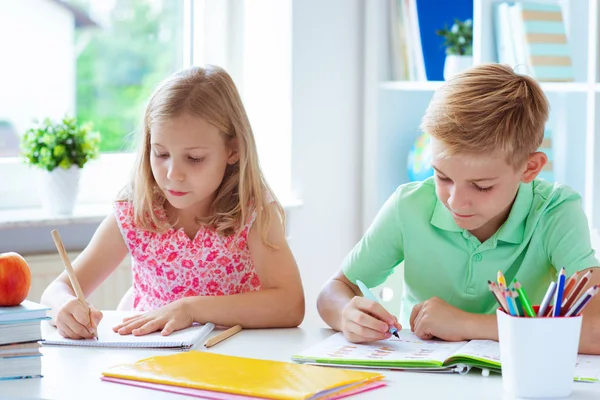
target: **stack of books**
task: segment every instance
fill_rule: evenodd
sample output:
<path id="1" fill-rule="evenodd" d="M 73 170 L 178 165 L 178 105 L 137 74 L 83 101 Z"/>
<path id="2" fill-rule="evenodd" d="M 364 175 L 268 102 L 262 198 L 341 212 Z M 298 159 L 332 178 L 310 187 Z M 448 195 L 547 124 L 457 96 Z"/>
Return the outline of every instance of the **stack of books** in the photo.
<path id="1" fill-rule="evenodd" d="M 31 378 L 41 377 L 41 365 L 40 340 L 42 340 L 41 329 L 41 321 L 49 319 L 47 315 L 48 308 L 37 303 L 26 300 L 17 306 L 7 307 L 0 307 L 0 380 Z"/>

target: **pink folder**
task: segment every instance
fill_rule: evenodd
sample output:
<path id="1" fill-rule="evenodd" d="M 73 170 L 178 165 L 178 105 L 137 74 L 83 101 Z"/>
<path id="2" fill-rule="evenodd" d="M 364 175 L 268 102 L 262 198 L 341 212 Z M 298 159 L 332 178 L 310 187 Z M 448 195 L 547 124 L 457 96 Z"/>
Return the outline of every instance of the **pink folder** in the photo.
<path id="1" fill-rule="evenodd" d="M 262 398 L 232 394 L 212 391 L 168 385 L 139 381 L 107 377 L 101 377 L 102 381 L 124 384 L 144 388 L 191 396 L 199 398 L 214 400 L 235 400 L 264 399 Z M 334 395 L 331 397 L 327 397 L 327 400 L 335 400 L 344 398 L 356 394 L 364 392 L 381 387 L 386 386 L 385 382 L 379 380 L 368 383 L 347 391 L 339 395 Z"/>

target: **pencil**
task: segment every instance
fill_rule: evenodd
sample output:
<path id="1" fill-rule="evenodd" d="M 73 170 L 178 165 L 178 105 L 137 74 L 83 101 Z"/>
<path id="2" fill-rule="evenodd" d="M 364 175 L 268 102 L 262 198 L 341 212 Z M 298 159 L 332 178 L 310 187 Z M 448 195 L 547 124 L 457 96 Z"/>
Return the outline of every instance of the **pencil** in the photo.
<path id="1" fill-rule="evenodd" d="M 72 286 L 77 298 L 88 310 L 91 327 L 95 330 L 94 337 L 98 339 L 96 327 L 95 326 L 91 314 L 91 310 L 86 300 L 80 285 L 78 281 L 67 254 L 66 250 L 59 234 L 57 230 L 52 230 L 51 234 L 63 263 Z"/>
<path id="2" fill-rule="evenodd" d="M 242 330 L 242 329 L 241 325 L 236 325 L 219 334 L 207 340 L 204 345 L 205 347 L 209 348 L 213 346 L 234 335 Z"/>
<path id="3" fill-rule="evenodd" d="M 513 298 L 512 297 L 509 289 L 505 289 L 505 296 L 510 315 L 515 316 L 519 316 L 516 307 L 516 303 L 515 303 Z"/>
<path id="4" fill-rule="evenodd" d="M 498 271 L 497 278 L 498 286 L 499 284 L 500 288 L 506 288 L 507 286 L 505 278 L 502 272 L 500 271 Z"/>
<path id="5" fill-rule="evenodd" d="M 526 316 L 523 308 L 521 299 L 517 292 L 516 293 L 515 289 L 511 289 L 511 295 L 513 298 L 515 302 L 517 311 L 519 317 L 524 317 Z"/>
<path id="6" fill-rule="evenodd" d="M 572 307 L 572 308 L 567 311 L 565 315 L 566 317 L 575 316 L 579 316 L 583 310 L 583 309 L 598 292 L 599 286 L 595 285 L 587 290 Z"/>
<path id="7" fill-rule="evenodd" d="M 564 310 L 568 311 L 576 300 L 579 295 L 582 291 L 591 278 L 592 270 L 591 270 L 584 274 L 578 282 L 576 286 L 567 300 L 564 304 L 563 307 Z"/>
<path id="8" fill-rule="evenodd" d="M 575 287 L 577 283 L 578 272 L 575 272 L 567 281 L 565 285 L 564 293 L 563 294 L 563 303 L 561 307 L 565 304 L 572 291 Z"/>
<path id="9" fill-rule="evenodd" d="M 522 304 L 522 306 L 525 312 L 524 316 L 533 317 L 537 316 L 536 315 L 526 294 L 524 289 L 520 283 L 521 282 L 519 282 L 515 280 L 514 282 L 514 286 L 518 294 Z"/>
<path id="10" fill-rule="evenodd" d="M 505 313 L 510 314 L 508 307 L 506 303 L 506 300 L 499 290 L 494 282 L 488 280 L 488 287 L 496 299 L 496 300 L 501 307 Z"/>

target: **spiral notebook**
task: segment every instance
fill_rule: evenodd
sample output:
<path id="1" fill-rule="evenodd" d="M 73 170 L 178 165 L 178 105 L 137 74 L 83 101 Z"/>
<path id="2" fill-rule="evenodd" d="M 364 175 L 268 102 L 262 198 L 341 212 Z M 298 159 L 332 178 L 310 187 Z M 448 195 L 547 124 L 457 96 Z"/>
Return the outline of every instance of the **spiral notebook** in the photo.
<path id="1" fill-rule="evenodd" d="M 89 347 L 132 348 L 159 348 L 169 350 L 179 350 L 186 351 L 197 345 L 205 340 L 214 328 L 214 324 L 210 323 L 202 325 L 199 324 L 179 331 L 174 332 L 167 336 L 162 336 L 160 332 L 155 332 L 144 336 L 124 335 L 113 332 L 112 328 L 122 322 L 123 318 L 132 315 L 132 312 L 103 311 L 104 316 L 98 327 L 98 339 L 87 339 L 77 340 L 64 338 L 58 333 L 57 329 L 47 322 L 42 322 L 42 329 L 43 345 L 57 345 Z"/>

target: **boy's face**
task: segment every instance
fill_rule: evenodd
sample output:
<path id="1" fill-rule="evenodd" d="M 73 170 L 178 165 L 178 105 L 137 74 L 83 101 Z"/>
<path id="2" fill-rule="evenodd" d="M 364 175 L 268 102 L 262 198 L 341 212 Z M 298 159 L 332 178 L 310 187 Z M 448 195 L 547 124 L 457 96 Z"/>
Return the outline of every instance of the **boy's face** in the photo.
<path id="1" fill-rule="evenodd" d="M 494 231 L 500 227 L 507 217 L 521 182 L 527 169 L 526 165 L 517 169 L 507 163 L 501 154 L 488 154 L 474 155 L 468 154 L 447 156 L 443 156 L 444 144 L 432 138 L 432 164 L 435 170 L 436 192 L 439 199 L 452 214 L 458 226 L 469 231 L 490 228 Z"/>

